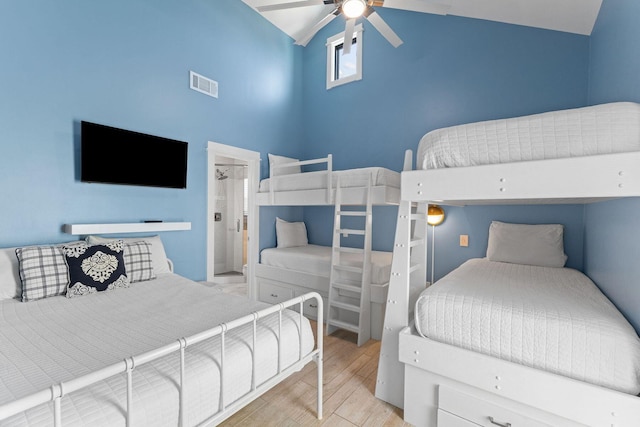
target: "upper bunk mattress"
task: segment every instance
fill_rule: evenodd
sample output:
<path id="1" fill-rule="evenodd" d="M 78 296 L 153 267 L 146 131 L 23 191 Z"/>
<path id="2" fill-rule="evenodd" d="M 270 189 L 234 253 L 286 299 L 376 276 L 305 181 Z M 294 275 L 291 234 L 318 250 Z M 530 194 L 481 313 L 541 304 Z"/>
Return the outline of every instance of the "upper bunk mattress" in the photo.
<path id="1" fill-rule="evenodd" d="M 315 245 L 307 245 L 303 246 L 286 248 L 274 248 L 264 249 L 261 253 L 261 264 L 303 272 L 325 277 L 329 277 L 331 269 L 331 247 Z M 371 251 L 371 284 L 384 284 L 388 282 L 390 276 L 391 268 L 392 252 Z M 358 266 L 362 264 L 362 255 L 349 253 L 341 253 L 341 264 L 351 266 Z M 343 273 L 348 275 L 348 271 Z"/>
<path id="2" fill-rule="evenodd" d="M 416 169 L 429 169 L 470 166 L 490 164 L 607 154 L 636 151 L 640 151 L 640 104 L 625 102 L 621 102 L 574 109 L 550 112 L 522 117 L 473 123 L 435 130 L 426 134 L 419 143 L 416 164 Z"/>
<path id="3" fill-rule="evenodd" d="M 553 268 L 494 262 L 483 259 L 471 259 L 423 292 L 416 303 L 416 328 L 420 334 L 431 339 L 513 362 L 635 395 L 640 392 L 640 340 L 633 328 L 616 308 L 584 274 L 570 268 Z"/>
<path id="4" fill-rule="evenodd" d="M 124 360 L 128 356 L 138 355 L 269 306 L 221 292 L 173 274 L 160 274 L 157 279 L 133 284 L 127 288 L 70 299 L 60 296 L 25 303 L 14 300 L 3 300 L 0 305 L 0 405 L 5 403 Z M 299 347 L 300 314 L 285 309 L 283 313 L 283 338 L 277 340 L 278 314 L 260 320 L 255 354 L 252 350 L 253 337 L 251 324 L 227 332 L 224 387 L 226 405 L 250 391 L 252 380 L 252 356 L 256 357 L 255 384 L 260 384 L 278 372 L 278 342 L 282 342 L 282 367 L 288 366 L 297 360 L 301 350 L 306 354 L 313 350 L 314 341 L 309 322 L 303 318 L 303 347 Z M 136 368 L 133 375 L 134 391 L 133 425 L 165 426 L 178 425 L 178 385 L 180 381 L 179 354 L 172 354 Z M 220 338 L 186 347 L 186 403 L 187 425 L 196 425 L 218 410 L 220 399 Z M 125 426 L 126 382 L 122 375 L 117 375 L 62 398 L 63 424 L 77 426 Z M 0 422 L 11 426 L 52 425 L 52 404 L 45 404 Z"/>
<path id="5" fill-rule="evenodd" d="M 339 178 L 341 187 L 366 187 L 371 176 L 373 186 L 387 186 L 400 188 L 400 173 L 385 168 L 377 167 L 370 167 L 345 170 L 332 171 L 332 187 L 335 187 Z M 327 187 L 327 171 L 316 171 L 312 172 L 308 172 L 277 176 L 274 191 L 292 191 L 303 190 L 322 189 Z M 259 190 L 261 192 L 266 192 L 270 191 L 271 182 L 273 178 L 261 180 Z"/>

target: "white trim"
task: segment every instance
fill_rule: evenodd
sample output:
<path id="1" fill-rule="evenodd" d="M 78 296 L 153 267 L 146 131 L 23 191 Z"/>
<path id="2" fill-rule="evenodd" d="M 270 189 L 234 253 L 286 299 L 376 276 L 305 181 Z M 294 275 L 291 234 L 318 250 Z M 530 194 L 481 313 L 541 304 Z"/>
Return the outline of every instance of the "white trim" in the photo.
<path id="1" fill-rule="evenodd" d="M 334 55 L 335 47 L 344 42 L 344 31 L 327 39 L 326 47 L 327 46 L 326 78 L 327 90 L 341 85 L 362 79 L 363 35 L 364 30 L 362 24 L 357 24 L 354 29 L 354 35 L 357 39 L 356 69 L 356 73 L 350 76 L 338 80 L 334 80 L 334 70 L 335 66 Z"/>
<path id="2" fill-rule="evenodd" d="M 101 234 L 151 232 L 176 231 L 182 231 L 191 230 L 191 222 L 152 222 L 144 223 L 122 223 L 100 224 L 64 224 L 63 231 L 68 234 L 77 235 Z"/>
<path id="3" fill-rule="evenodd" d="M 248 166 L 247 170 L 249 191 L 248 196 L 248 230 L 247 265 L 248 270 L 247 275 L 249 296 L 252 300 L 257 298 L 255 291 L 255 275 L 253 266 L 258 261 L 256 257 L 258 253 L 259 237 L 259 224 L 258 209 L 254 199 L 259 187 L 260 159 L 260 153 L 245 149 L 209 141 L 207 149 L 208 167 L 208 173 L 207 180 L 208 184 L 207 197 L 207 281 L 213 281 L 214 275 L 214 239 L 213 232 L 215 223 L 212 213 L 216 210 L 215 191 L 215 156 L 221 156 L 236 159 L 246 162 Z"/>

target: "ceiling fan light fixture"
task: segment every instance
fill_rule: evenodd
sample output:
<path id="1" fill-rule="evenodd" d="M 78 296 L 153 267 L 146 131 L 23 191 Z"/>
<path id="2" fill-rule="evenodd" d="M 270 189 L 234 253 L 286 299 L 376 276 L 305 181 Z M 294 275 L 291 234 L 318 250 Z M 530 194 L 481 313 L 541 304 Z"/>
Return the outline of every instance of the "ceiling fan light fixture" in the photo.
<path id="1" fill-rule="evenodd" d="M 364 12 L 367 6 L 364 0 L 344 0 L 342 4 L 342 11 L 347 18 L 351 19 L 360 17 Z"/>

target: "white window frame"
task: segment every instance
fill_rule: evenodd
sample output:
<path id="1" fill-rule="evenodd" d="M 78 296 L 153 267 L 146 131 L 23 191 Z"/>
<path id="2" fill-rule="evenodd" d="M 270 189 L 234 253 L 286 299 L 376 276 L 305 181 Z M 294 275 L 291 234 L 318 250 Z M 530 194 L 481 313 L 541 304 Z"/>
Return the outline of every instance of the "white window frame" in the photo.
<path id="1" fill-rule="evenodd" d="M 357 38 L 358 48 L 356 58 L 356 73 L 347 77 L 339 79 L 334 79 L 335 63 L 335 51 L 336 47 L 344 43 L 345 36 L 344 31 L 327 39 L 326 47 L 327 45 L 327 90 L 331 88 L 362 79 L 362 73 L 363 39 L 362 35 L 364 30 L 362 24 L 359 24 L 354 27 L 353 37 Z"/>

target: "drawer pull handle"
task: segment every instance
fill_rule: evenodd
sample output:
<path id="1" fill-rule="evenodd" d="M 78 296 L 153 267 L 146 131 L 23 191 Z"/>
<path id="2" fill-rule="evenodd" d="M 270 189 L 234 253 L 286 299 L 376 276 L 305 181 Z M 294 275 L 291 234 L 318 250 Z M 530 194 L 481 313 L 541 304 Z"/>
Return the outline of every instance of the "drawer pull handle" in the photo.
<path id="1" fill-rule="evenodd" d="M 272 294 L 274 293 L 270 294 L 271 297 L 276 298 L 279 296 L 276 294 Z"/>
<path id="2" fill-rule="evenodd" d="M 503 427 L 511 427 L 511 423 L 507 422 L 506 423 L 502 423 L 497 421 L 491 416 L 488 417 L 488 418 L 491 423 L 498 426 Z"/>
<path id="3" fill-rule="evenodd" d="M 319 306 L 316 304 L 310 304 L 309 307 L 312 308 L 316 308 Z"/>

